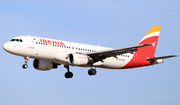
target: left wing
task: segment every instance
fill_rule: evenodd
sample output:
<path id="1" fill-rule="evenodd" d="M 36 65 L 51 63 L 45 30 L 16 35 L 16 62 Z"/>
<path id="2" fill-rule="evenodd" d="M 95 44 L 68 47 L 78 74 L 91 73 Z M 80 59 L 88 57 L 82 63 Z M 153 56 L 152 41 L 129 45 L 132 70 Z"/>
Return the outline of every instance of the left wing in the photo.
<path id="1" fill-rule="evenodd" d="M 138 48 L 148 46 L 153 44 L 142 44 L 140 45 L 139 45 L 128 47 L 116 49 L 109 50 L 97 52 L 89 53 L 83 53 L 83 52 L 79 54 L 82 54 L 90 56 L 92 59 L 93 63 L 100 61 L 102 61 L 106 58 L 111 57 L 116 57 L 118 55 L 128 53 L 133 53 L 134 51 L 138 51 L 137 47 Z"/>

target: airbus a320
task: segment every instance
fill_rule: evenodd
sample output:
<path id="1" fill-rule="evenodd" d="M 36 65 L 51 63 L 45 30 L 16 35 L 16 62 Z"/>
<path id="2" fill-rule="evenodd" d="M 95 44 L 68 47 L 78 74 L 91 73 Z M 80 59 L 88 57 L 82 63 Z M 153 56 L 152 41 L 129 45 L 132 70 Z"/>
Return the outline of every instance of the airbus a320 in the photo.
<path id="1" fill-rule="evenodd" d="M 97 72 L 95 68 L 116 69 L 124 69 L 140 67 L 163 63 L 163 59 L 172 57 L 176 57 L 178 55 L 173 55 L 157 57 L 154 56 L 159 36 L 161 27 L 162 26 L 154 25 L 152 27 L 137 45 L 123 48 L 119 48 L 117 49 L 98 46 L 84 44 L 59 40 L 52 39 L 33 36 L 28 35 L 26 36 L 18 36 L 13 38 L 8 42 L 3 45 L 4 50 L 12 54 L 19 56 L 24 57 L 26 63 L 21 66 L 25 69 L 28 67 L 27 63 L 29 58 L 33 58 L 34 59 L 33 64 L 34 68 L 38 70 L 45 71 L 58 68 L 59 65 L 64 65 L 64 67 L 68 70 L 65 74 L 66 79 L 67 78 L 72 78 L 74 73 L 70 72 L 69 66 L 89 67 L 88 73 L 90 76 L 95 75 L 96 75 Z"/>

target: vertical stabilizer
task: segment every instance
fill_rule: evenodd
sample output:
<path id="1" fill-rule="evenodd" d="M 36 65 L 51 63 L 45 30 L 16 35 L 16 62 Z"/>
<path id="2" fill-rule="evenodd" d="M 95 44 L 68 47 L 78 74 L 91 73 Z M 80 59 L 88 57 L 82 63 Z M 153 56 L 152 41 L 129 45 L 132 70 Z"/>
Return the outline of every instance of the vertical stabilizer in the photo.
<path id="1" fill-rule="evenodd" d="M 139 43 L 138 45 L 144 44 L 148 44 L 146 43 L 151 44 L 153 45 L 151 46 L 149 46 L 141 48 L 138 49 L 138 53 L 145 54 L 143 55 L 148 55 L 150 57 L 154 57 L 155 52 L 159 36 L 160 32 L 161 26 L 155 25 L 154 24 L 151 28 Z"/>

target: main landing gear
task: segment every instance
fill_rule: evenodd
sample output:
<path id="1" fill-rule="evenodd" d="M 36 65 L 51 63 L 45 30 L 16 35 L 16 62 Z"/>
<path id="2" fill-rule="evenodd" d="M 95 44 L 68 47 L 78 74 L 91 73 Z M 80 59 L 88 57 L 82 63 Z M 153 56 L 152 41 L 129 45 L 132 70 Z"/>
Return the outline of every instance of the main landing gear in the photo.
<path id="1" fill-rule="evenodd" d="M 68 71 L 65 73 L 65 77 L 68 78 L 72 78 L 73 77 L 73 73 L 69 71 L 69 65 L 64 65 L 64 66 Z"/>
<path id="2" fill-rule="evenodd" d="M 67 70 L 67 71 L 64 76 L 66 77 L 64 78 L 68 78 L 66 79 L 71 78 L 73 77 L 73 73 L 71 71 L 70 73 L 69 66 L 70 65 L 64 65 L 64 66 Z M 89 76 L 96 75 L 97 72 L 95 68 L 94 70 L 92 66 L 91 69 L 88 70 L 88 74 L 91 75 Z"/>
<path id="3" fill-rule="evenodd" d="M 93 64 L 91 62 L 90 67 L 91 65 L 91 69 L 88 70 L 88 74 L 91 75 L 89 76 L 96 75 L 97 72 L 96 69 L 93 69 Z"/>
<path id="4" fill-rule="evenodd" d="M 88 74 L 91 75 L 89 76 L 96 75 L 97 71 L 91 67 L 92 68 L 88 70 Z"/>
<path id="5" fill-rule="evenodd" d="M 29 57 L 24 57 L 25 62 L 26 63 L 22 65 L 22 68 L 25 69 L 28 67 L 27 63 L 29 59 Z"/>

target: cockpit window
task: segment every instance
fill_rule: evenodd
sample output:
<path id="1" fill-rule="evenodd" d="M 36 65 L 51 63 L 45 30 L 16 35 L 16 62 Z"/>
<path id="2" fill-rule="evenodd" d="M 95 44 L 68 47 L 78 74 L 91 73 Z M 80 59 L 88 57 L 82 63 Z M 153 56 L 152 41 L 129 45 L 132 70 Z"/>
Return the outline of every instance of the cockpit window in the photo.
<path id="1" fill-rule="evenodd" d="M 11 39 L 10 42 L 16 41 L 17 42 L 23 42 L 22 39 Z"/>
<path id="2" fill-rule="evenodd" d="M 15 41 L 15 39 L 11 39 L 10 41 Z"/>

